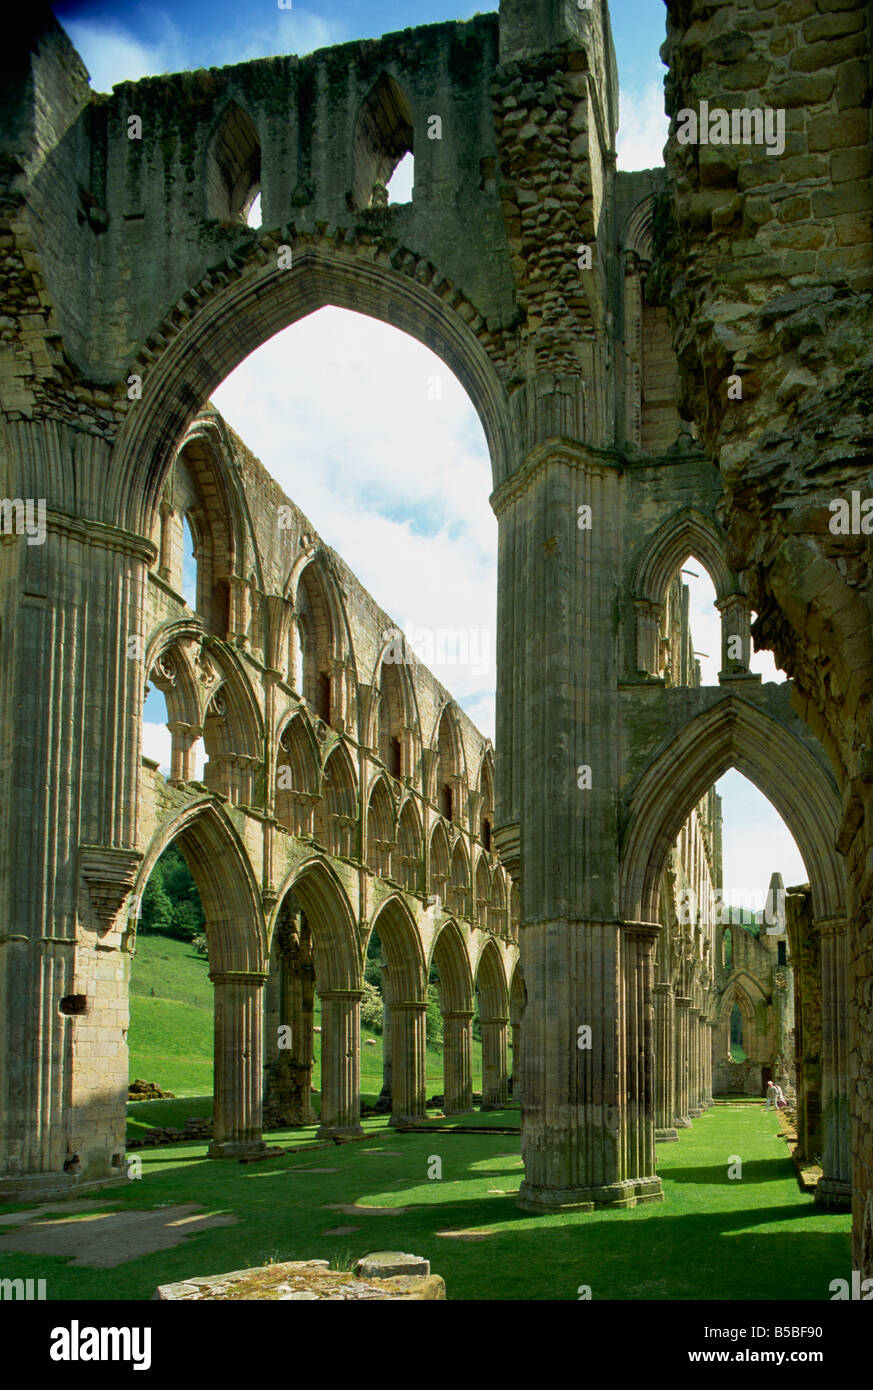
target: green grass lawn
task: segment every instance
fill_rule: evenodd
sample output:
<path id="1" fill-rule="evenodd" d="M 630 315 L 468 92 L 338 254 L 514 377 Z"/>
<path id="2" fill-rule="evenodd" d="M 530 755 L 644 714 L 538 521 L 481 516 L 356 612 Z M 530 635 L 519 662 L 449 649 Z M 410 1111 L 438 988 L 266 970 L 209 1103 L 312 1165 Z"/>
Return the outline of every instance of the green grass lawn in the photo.
<path id="1" fill-rule="evenodd" d="M 594 1300 L 829 1300 L 829 1280 L 850 1275 L 850 1216 L 819 1212 L 800 1192 L 776 1121 L 760 1107 L 724 1105 L 705 1113 L 676 1143 L 657 1146 L 658 1168 L 667 1200 L 627 1211 L 558 1216 L 533 1215 L 518 1210 L 514 1198 L 522 1173 L 518 1138 L 497 1135 L 399 1134 L 379 1120 L 365 1121 L 369 1141 L 245 1165 L 205 1159 L 203 1145 L 141 1151 L 143 1178 L 106 1193 L 106 1202 L 141 1209 L 196 1200 L 209 1212 L 236 1215 L 238 1224 L 196 1234 L 176 1249 L 147 1255 L 112 1269 L 75 1268 L 59 1257 L 0 1254 L 0 1274 L 47 1278 L 48 1299 L 149 1299 L 157 1284 L 286 1259 L 324 1258 L 346 1263 L 369 1251 L 393 1247 L 425 1256 L 445 1279 L 450 1299 L 576 1300 L 580 1284 L 590 1286 Z M 407 1210 L 396 1216 L 340 1213 L 328 1204 L 357 1202 Z M 440 1237 L 436 1232 L 457 1229 L 494 1233 L 475 1243 Z M 491 1123 L 518 1123 L 518 1110 L 481 1117 Z M 742 1180 L 728 1180 L 728 1166 L 738 1154 L 742 1160 Z M 286 1141 L 315 1143 L 312 1130 L 281 1135 Z M 428 1168 L 434 1155 L 442 1160 L 442 1180 L 428 1180 Z M 358 1231 L 337 1237 L 325 1232 L 338 1225 L 357 1225 Z M 296 1172 L 310 1166 L 331 1168 L 330 1174 Z"/>
<path id="2" fill-rule="evenodd" d="M 213 1082 L 213 1000 L 206 959 L 197 955 L 188 943 L 160 935 L 140 934 L 131 970 L 129 1049 L 129 1076 L 156 1083 L 180 1097 L 196 1098 L 211 1097 Z M 361 1065 L 362 1101 L 373 1104 L 382 1088 L 382 1036 L 362 1028 Z M 443 1093 L 443 1049 L 426 1048 L 427 1096 Z M 172 1111 L 172 1118 L 163 1118 L 163 1112 L 155 1112 L 150 1124 L 182 1124 L 187 1115 L 212 1115 L 201 1098 L 198 1107 Z M 481 1042 L 472 1041 L 473 1089 L 481 1089 Z M 315 1033 L 313 1085 L 319 1086 L 321 1033 Z M 139 1120 L 149 1102 L 138 1103 L 130 1109 L 137 1119 L 136 1133 L 147 1126 Z M 314 1022 L 320 1028 L 321 1006 L 316 995 Z"/>

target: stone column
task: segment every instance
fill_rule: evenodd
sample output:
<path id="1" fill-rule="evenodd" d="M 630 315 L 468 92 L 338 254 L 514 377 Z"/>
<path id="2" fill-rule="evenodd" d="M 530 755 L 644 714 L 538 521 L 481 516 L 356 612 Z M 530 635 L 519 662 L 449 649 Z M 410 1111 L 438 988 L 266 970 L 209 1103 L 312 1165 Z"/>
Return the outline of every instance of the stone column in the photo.
<path id="1" fill-rule="evenodd" d="M 674 1000 L 676 1024 L 675 1081 L 675 1128 L 690 1128 L 692 1123 L 689 1111 L 689 1066 L 688 1059 L 691 998 L 678 996 Z"/>
<path id="2" fill-rule="evenodd" d="M 150 543 L 119 530 L 53 511 L 52 478 L 108 478 L 110 462 L 103 440 L 51 421 L 50 429 L 36 419 L 7 424 L 3 443 L 9 496 L 48 499 L 45 543 L 31 545 L 24 536 L 2 536 L 4 621 L 0 702 L 0 771 L 5 791 L 0 814 L 0 1201 L 40 1200 L 82 1182 L 124 1177 L 129 957 L 124 906 L 138 869 L 137 791 L 141 770 L 140 735 L 145 674 L 142 655 L 133 655 L 132 638 L 144 649 L 146 567 L 157 557 Z"/>
<path id="3" fill-rule="evenodd" d="M 675 1110 L 675 1031 L 676 1025 L 675 1004 L 672 986 L 668 981 L 654 985 L 655 1033 L 654 1075 L 655 1095 L 655 1142 L 670 1142 L 679 1140 L 674 1122 Z"/>
<path id="4" fill-rule="evenodd" d="M 260 992 L 267 974 L 255 972 L 217 971 L 209 974 L 214 986 L 214 1135 L 207 1154 L 213 1158 L 235 1157 L 260 1152 L 265 1148 L 262 1136 L 262 1000 Z"/>
<path id="5" fill-rule="evenodd" d="M 197 727 L 182 721 L 170 721 L 167 726 L 172 738 L 171 749 L 171 774 L 167 781 L 174 786 L 183 786 L 193 778 L 192 755 L 192 748 L 202 732 Z"/>
<path id="6" fill-rule="evenodd" d="M 700 1030 L 699 1025 L 700 1011 L 692 1005 L 688 1010 L 687 1030 L 688 1034 L 688 1107 L 687 1114 L 692 1120 L 699 1117 L 703 1112 L 700 1103 Z"/>
<path id="7" fill-rule="evenodd" d="M 714 1020 L 707 1020 L 705 1028 L 704 1043 L 704 1049 L 706 1073 L 706 1089 L 707 1103 L 710 1108 L 714 1105 L 713 1088 L 713 1054 L 715 1042 L 715 1032 L 716 1026 Z"/>
<path id="8" fill-rule="evenodd" d="M 748 595 L 735 593 L 720 600 L 715 604 L 721 615 L 721 635 L 722 647 L 720 681 L 735 676 L 748 676 L 751 650 L 751 610 Z"/>
<path id="9" fill-rule="evenodd" d="M 353 990 L 320 991 L 322 1010 L 321 1060 L 321 1121 L 317 1133 L 319 1138 L 328 1138 L 337 1135 L 357 1135 L 362 1133 L 360 1122 L 360 1012 L 361 992 Z"/>
<path id="10" fill-rule="evenodd" d="M 381 989 L 383 1004 L 383 1026 L 382 1041 L 383 1063 L 383 1084 L 375 1106 L 378 1112 L 390 1112 L 392 1108 L 392 1017 L 390 999 L 389 965 L 383 960 L 381 964 Z"/>
<path id="11" fill-rule="evenodd" d="M 660 924 L 633 923 L 623 925 L 622 942 L 622 968 L 624 988 L 624 1009 L 627 1089 L 621 1134 L 624 1140 L 623 1169 L 627 1172 L 655 1174 L 655 1102 L 654 1059 L 655 1041 L 654 1018 L 654 967 L 656 947 L 661 931 Z M 660 1180 L 655 1177 L 636 1183 L 634 1196 L 637 1202 L 662 1198 Z"/>
<path id="12" fill-rule="evenodd" d="M 389 1125 L 401 1127 L 407 1123 L 426 1119 L 426 1001 L 402 1001 L 392 1003 L 392 1111 Z"/>
<path id="13" fill-rule="evenodd" d="M 833 1210 L 850 1210 L 852 1201 L 848 1037 L 848 971 L 847 924 L 844 919 L 832 918 L 816 922 L 820 936 L 822 995 L 822 1120 L 823 1140 L 822 1163 L 823 1175 L 816 1188 L 815 1203 Z"/>
<path id="14" fill-rule="evenodd" d="M 485 1111 L 505 1108 L 508 1098 L 508 1072 L 507 1039 L 508 1018 L 494 1018 L 489 1020 L 481 1019 L 482 1043 L 483 1082 L 481 1110 Z"/>
<path id="15" fill-rule="evenodd" d="M 660 673 L 660 657 L 661 623 L 663 612 L 662 606 L 643 599 L 636 599 L 635 602 L 636 616 L 637 656 L 637 670 L 647 673 L 651 677 L 658 677 Z"/>
<path id="16" fill-rule="evenodd" d="M 444 1111 L 447 1115 L 469 1113 L 473 1110 L 471 1054 L 473 1011 L 457 1011 L 443 1015 L 444 1039 Z"/>

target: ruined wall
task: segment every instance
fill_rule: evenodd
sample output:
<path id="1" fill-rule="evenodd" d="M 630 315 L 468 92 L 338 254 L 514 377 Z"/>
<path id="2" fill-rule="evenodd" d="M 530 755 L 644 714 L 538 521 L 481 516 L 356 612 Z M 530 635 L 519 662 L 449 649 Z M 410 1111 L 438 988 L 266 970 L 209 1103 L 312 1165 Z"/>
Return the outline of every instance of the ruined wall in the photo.
<path id="1" fill-rule="evenodd" d="M 671 304 L 680 371 L 682 409 L 693 413 L 704 442 L 718 461 L 725 492 L 724 515 L 739 566 L 749 569 L 757 635 L 797 684 L 799 707 L 828 750 L 843 793 L 844 819 L 838 843 L 847 856 L 852 885 L 848 950 L 854 1030 L 849 1046 L 855 1198 L 855 1268 L 873 1270 L 873 1167 L 869 1139 L 873 1110 L 873 859 L 870 696 L 873 691 L 869 545 L 863 535 L 832 535 L 828 502 L 870 488 L 873 296 L 871 101 L 871 9 L 865 0 L 737 0 L 726 6 L 703 0 L 669 0 L 667 105 L 673 119 L 667 153 L 673 232 L 660 249 L 672 274 Z M 677 116 L 703 100 L 721 108 L 782 108 L 786 114 L 786 145 L 781 156 L 750 145 L 702 146 L 677 142 Z M 728 399 L 729 376 L 742 380 L 742 399 Z"/>

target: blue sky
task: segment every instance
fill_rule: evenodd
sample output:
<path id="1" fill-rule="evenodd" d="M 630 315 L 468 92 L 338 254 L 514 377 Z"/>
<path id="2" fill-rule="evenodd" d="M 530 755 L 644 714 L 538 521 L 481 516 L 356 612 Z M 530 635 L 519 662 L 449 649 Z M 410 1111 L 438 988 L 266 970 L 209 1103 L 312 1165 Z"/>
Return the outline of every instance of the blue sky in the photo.
<path id="1" fill-rule="evenodd" d="M 475 630 L 477 666 L 433 668 L 484 732 L 493 738 L 497 526 L 488 504 L 490 468 L 482 427 L 464 391 L 442 362 L 420 344 L 381 324 L 329 307 L 282 332 L 240 365 L 213 395 L 214 402 L 330 545 L 334 546 L 401 628 Z M 109 91 L 114 83 L 189 68 L 215 66 L 282 53 L 306 54 L 316 48 L 432 22 L 465 19 L 490 7 L 452 0 L 309 0 L 281 10 L 276 0 L 146 0 L 71 0 L 54 6 L 90 71 L 94 90 Z M 659 50 L 665 35 L 664 0 L 612 0 L 611 15 L 619 69 L 621 108 L 618 167 L 636 169 L 660 164 L 667 131 Z M 775 812 L 738 772 L 731 772 L 718 785 L 725 799 L 725 885 L 746 892 L 765 885 L 776 868 L 790 885 L 806 878 L 796 847 Z M 695 647 L 711 656 L 703 662 L 705 682 L 716 679 L 720 641 L 711 585 L 700 566 L 701 579 L 690 579 Z M 157 693 L 149 702 L 144 751 L 167 766 L 170 754 Z M 413 183 L 403 169 L 392 192 L 395 201 L 408 201 Z M 766 654 L 752 663 L 768 679 L 780 678 Z"/>

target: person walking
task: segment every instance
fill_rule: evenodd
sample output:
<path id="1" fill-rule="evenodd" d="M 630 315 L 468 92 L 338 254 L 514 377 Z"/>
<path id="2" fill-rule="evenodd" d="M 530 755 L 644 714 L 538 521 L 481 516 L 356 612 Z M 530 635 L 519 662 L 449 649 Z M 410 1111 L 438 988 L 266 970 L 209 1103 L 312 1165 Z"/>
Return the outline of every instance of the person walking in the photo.
<path id="1" fill-rule="evenodd" d="M 778 1095 L 780 1090 L 771 1079 L 768 1083 L 766 1098 L 766 1111 L 778 1108 Z"/>

